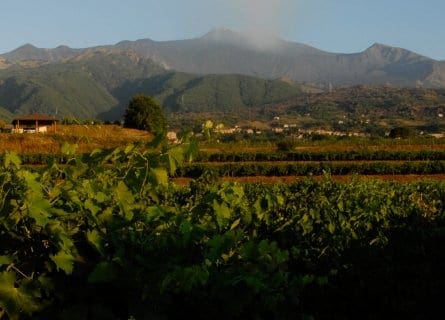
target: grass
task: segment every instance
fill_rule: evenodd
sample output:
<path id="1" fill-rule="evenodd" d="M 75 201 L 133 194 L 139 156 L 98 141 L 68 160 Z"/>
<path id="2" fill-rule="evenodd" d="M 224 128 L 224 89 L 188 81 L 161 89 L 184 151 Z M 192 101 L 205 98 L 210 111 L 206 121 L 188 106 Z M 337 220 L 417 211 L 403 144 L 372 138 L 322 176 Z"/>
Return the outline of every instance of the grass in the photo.
<path id="1" fill-rule="evenodd" d="M 96 149 L 107 149 L 119 147 L 137 141 L 149 141 L 154 137 L 147 132 L 138 130 L 123 128 L 116 125 L 58 125 L 56 133 L 25 134 L 16 134 L 4 133 L 0 134 L 0 152 L 11 151 L 21 154 L 45 154 L 60 153 L 63 143 L 77 144 L 77 150 L 82 153 L 86 152 L 90 152 Z"/>

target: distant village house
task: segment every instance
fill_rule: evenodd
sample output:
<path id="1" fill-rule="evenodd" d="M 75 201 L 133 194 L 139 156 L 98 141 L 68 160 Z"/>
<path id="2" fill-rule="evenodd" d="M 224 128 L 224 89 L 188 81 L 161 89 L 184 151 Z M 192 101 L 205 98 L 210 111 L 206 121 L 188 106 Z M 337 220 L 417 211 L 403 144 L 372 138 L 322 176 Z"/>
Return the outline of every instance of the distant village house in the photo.
<path id="1" fill-rule="evenodd" d="M 167 138 L 170 142 L 175 144 L 179 143 L 179 140 L 178 140 L 176 132 L 172 131 L 168 131 L 170 132 L 167 132 Z"/>
<path id="2" fill-rule="evenodd" d="M 56 122 L 57 122 L 55 118 L 50 116 L 39 114 L 29 114 L 31 115 L 26 115 L 16 118 L 12 121 L 13 129 L 13 133 L 25 133 L 23 132 L 32 133 L 44 133 L 49 131 L 56 132 Z"/>

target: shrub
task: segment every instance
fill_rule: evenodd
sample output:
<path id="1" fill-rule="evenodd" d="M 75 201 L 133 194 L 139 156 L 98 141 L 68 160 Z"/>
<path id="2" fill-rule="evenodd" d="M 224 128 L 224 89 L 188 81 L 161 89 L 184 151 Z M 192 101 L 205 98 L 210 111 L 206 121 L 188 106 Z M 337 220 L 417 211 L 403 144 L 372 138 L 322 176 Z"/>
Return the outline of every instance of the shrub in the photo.
<path id="1" fill-rule="evenodd" d="M 280 141 L 276 144 L 278 151 L 292 151 L 296 147 L 296 143 L 294 139 L 287 138 Z"/>

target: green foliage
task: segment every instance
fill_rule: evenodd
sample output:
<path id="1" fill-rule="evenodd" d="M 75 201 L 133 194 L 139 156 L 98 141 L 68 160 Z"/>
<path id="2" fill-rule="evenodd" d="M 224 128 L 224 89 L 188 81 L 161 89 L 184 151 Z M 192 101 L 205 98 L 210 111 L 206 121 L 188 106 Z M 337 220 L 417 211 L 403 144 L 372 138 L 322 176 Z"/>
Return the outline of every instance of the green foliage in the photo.
<path id="1" fill-rule="evenodd" d="M 427 276 L 425 266 L 433 268 L 437 259 L 445 259 L 440 239 L 443 234 L 445 187 L 443 182 L 422 182 L 400 185 L 386 182 L 353 180 L 347 183 L 334 183 L 327 175 L 320 181 L 307 179 L 288 185 L 241 185 L 234 183 L 216 183 L 210 175 L 204 175 L 185 187 L 169 184 L 169 178 L 189 160 L 196 149 L 196 144 L 190 140 L 171 147 L 160 145 L 160 138 L 147 145 L 133 145 L 110 151 L 96 151 L 88 155 L 77 155 L 74 147 L 64 146 L 65 165 L 60 165 L 54 160 L 44 168 L 29 171 L 15 154 L 7 153 L 0 158 L 0 317 L 46 319 L 52 318 L 71 319 L 101 318 L 112 319 L 176 318 L 191 313 L 199 318 L 232 319 L 286 319 L 303 318 L 308 315 L 324 318 L 337 314 L 342 318 L 356 318 L 364 314 L 362 309 L 353 309 L 373 301 L 375 318 L 386 314 L 387 309 L 409 315 L 416 307 L 400 303 L 384 284 L 388 283 L 402 293 L 408 290 L 408 302 L 437 294 L 434 281 L 443 281 L 443 269 L 428 269 L 434 276 L 421 292 L 416 293 L 419 287 L 413 280 Z M 406 277 L 397 269 L 400 263 L 404 263 L 401 268 L 413 270 L 417 277 Z M 422 257 L 424 265 L 416 265 Z M 391 298 L 391 306 L 383 304 Z M 359 290 L 349 296 L 351 289 Z"/>
<path id="2" fill-rule="evenodd" d="M 16 286 L 16 272 L 5 271 L 0 274 L 0 310 L 3 309 L 8 315 L 11 320 L 19 319 L 19 314 L 23 312 L 24 313 L 30 315 L 41 309 L 42 306 L 38 302 L 41 295 L 40 291 L 30 279 L 26 279 L 21 281 L 19 286 Z"/>
<path id="3" fill-rule="evenodd" d="M 167 124 L 162 108 L 152 97 L 141 95 L 137 95 L 131 99 L 125 113 L 124 118 L 124 127 L 138 129 L 142 130 L 146 130 L 155 134 L 160 134 L 165 133 Z"/>
<path id="4" fill-rule="evenodd" d="M 347 152 L 343 151 L 311 151 L 277 152 L 211 152 L 200 152 L 196 158 L 196 162 L 253 162 L 269 162 L 273 161 L 278 163 L 282 161 L 373 161 L 388 161 L 392 160 L 405 161 L 426 161 L 445 160 L 445 151 L 427 150 L 412 151 L 370 150 L 352 150 Z"/>
<path id="5" fill-rule="evenodd" d="M 294 139 L 290 138 L 285 138 L 287 139 L 281 139 L 281 140 L 277 142 L 277 150 L 280 151 L 286 151 L 284 152 L 292 151 L 294 150 L 296 146 L 296 142 Z"/>
<path id="6" fill-rule="evenodd" d="M 393 160 L 402 161 L 427 161 L 432 162 L 445 160 L 445 151 L 428 150 L 414 151 L 399 151 L 379 150 L 377 151 L 369 150 L 355 151 L 323 151 L 317 152 L 313 151 L 283 152 L 231 152 L 213 153 L 201 152 L 195 156 L 196 162 L 210 162 L 214 163 L 229 162 L 275 162 L 278 166 L 281 162 L 298 161 L 316 161 L 320 162 L 339 161 L 389 161 Z M 21 163 L 28 165 L 46 165 L 55 161 L 61 164 L 66 163 L 66 153 L 68 152 L 73 155 L 76 153 L 76 145 L 62 145 L 62 147 L 65 151 L 65 156 L 61 154 L 24 154 L 20 155 Z M 178 152 L 175 157 L 182 157 Z M 85 158 L 89 155 L 83 155 Z"/>
<path id="7" fill-rule="evenodd" d="M 413 136 L 414 134 L 413 130 L 409 128 L 405 127 L 398 127 L 391 129 L 391 131 L 389 133 L 389 137 L 392 138 L 403 138 L 405 139 Z"/>
<path id="8" fill-rule="evenodd" d="M 259 162 L 235 162 L 213 163 L 195 163 L 189 164 L 178 170 L 178 176 L 196 178 L 205 172 L 210 171 L 219 176 L 241 177 L 250 176 L 290 176 L 323 175 L 326 171 L 333 175 L 342 175 L 361 174 L 365 175 L 416 174 L 441 174 L 445 173 L 445 161 L 408 161 L 400 163 L 392 161 L 383 161 L 357 162 L 353 161 L 341 162 L 332 162 L 328 161 L 318 162 L 314 161 L 296 162 Z"/>

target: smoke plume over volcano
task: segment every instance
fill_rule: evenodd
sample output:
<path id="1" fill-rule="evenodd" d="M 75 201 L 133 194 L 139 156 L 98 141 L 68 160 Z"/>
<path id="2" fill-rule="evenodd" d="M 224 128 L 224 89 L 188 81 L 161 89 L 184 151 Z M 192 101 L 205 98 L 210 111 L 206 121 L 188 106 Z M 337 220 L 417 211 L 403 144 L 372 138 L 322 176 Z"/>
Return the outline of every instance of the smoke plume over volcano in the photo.
<path id="1" fill-rule="evenodd" d="M 293 4 L 291 0 L 230 0 L 230 5 L 232 9 L 238 12 L 241 19 L 242 32 L 250 37 L 259 48 L 267 49 L 276 46 L 278 43 L 277 35 L 281 32 L 283 27 L 286 25 L 284 17 L 289 14 L 288 9 L 295 9 L 295 0 Z"/>

